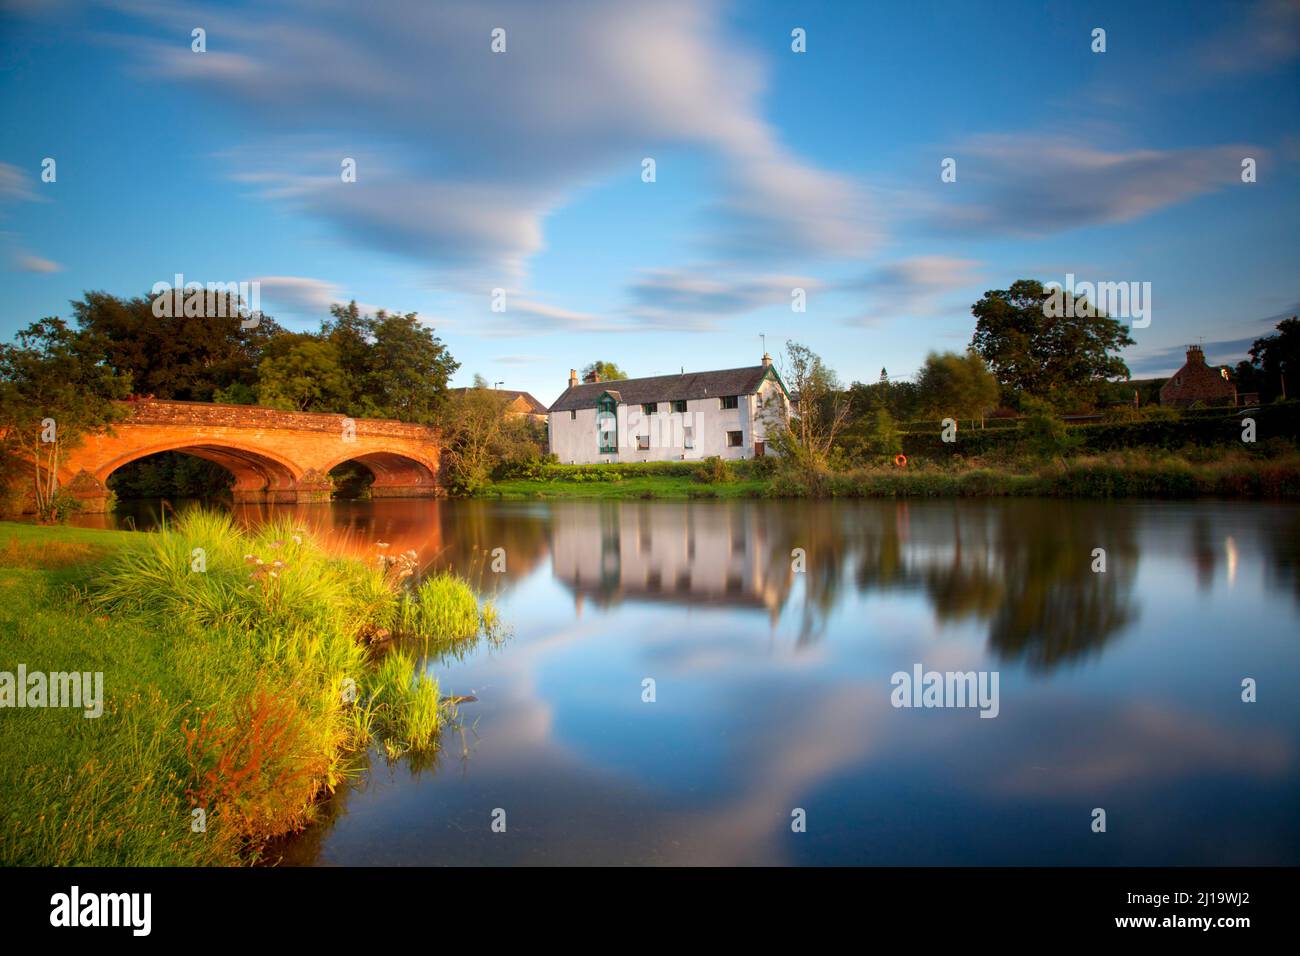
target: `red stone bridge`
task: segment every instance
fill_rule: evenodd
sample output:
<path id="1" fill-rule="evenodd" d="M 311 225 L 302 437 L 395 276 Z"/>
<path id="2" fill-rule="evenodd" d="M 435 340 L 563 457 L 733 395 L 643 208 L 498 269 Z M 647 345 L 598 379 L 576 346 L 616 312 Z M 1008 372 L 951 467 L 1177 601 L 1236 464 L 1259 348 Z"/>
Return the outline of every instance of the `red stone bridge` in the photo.
<path id="1" fill-rule="evenodd" d="M 140 458 L 165 451 L 182 452 L 215 462 L 234 474 L 233 496 L 239 502 L 299 502 L 329 500 L 332 487 L 329 471 L 344 462 L 359 462 L 375 475 L 371 491 L 374 497 L 431 497 L 442 493 L 437 479 L 441 446 L 439 432 L 431 427 L 386 420 L 351 419 L 342 415 L 280 411 L 263 407 L 145 399 L 131 401 L 129 415 L 106 432 L 90 436 L 67 454 L 60 468 L 59 482 L 83 500 L 88 511 L 105 511 L 108 495 L 107 480 L 118 468 Z"/>

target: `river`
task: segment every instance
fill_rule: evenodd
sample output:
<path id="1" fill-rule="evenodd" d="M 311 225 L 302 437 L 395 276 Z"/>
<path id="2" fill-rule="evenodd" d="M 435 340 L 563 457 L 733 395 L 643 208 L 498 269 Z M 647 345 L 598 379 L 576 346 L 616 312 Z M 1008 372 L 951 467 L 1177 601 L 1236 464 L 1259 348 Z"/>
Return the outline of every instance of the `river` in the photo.
<path id="1" fill-rule="evenodd" d="M 526 502 L 381 500 L 287 507 L 343 550 L 372 553 L 375 540 L 418 550 L 428 566 L 454 568 L 498 604 L 509 631 L 505 642 L 425 664 L 449 693 L 474 695 L 434 760 L 389 762 L 374 752 L 366 778 L 334 795 L 319 826 L 274 848 L 273 859 L 285 865 L 426 864 L 1211 864 L 1300 864 L 1300 508 L 1256 502 L 966 500 L 834 502 Z M 997 706 L 894 706 L 922 701 L 900 686 L 918 671 L 975 675 Z M 149 526 L 151 511 L 143 507 L 103 521 Z M 257 522 L 266 509 L 243 508 L 240 520 Z"/>

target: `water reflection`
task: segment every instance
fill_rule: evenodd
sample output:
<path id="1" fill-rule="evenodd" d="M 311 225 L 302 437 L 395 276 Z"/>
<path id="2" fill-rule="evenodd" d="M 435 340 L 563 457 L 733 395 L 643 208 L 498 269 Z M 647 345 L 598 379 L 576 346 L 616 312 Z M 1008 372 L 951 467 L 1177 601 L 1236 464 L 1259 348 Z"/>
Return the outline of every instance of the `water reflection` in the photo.
<path id="1" fill-rule="evenodd" d="M 286 863 L 695 863 L 1232 864 L 1300 862 L 1300 700 L 1288 691 L 1300 680 L 1300 517 L 1293 506 L 1238 502 L 903 501 L 839 502 L 506 502 L 389 500 L 290 509 L 338 547 L 368 553 L 376 539 L 419 550 L 428 565 L 454 569 L 496 596 L 513 636 L 507 643 L 428 663 L 449 693 L 477 695 L 463 710 L 465 738 L 450 734 L 434 766 L 371 757 L 368 779 L 335 795 L 320 826 L 276 849 Z M 916 662 L 941 670 L 999 670 L 1003 682 L 999 718 L 981 721 L 973 712 L 896 710 L 889 704 L 890 674 Z M 1087 810 L 1100 804 L 1123 822 L 1123 839 L 1089 839 Z M 490 815 L 497 806 L 510 810 L 509 838 L 490 833 Z M 788 830 L 791 807 L 807 808 L 811 827 L 797 838 Z M 1261 704 L 1240 702 L 1242 676 L 1261 680 Z M 642 680 L 657 679 L 658 701 L 642 702 Z M 496 548 L 505 549 L 505 571 L 490 568 Z M 242 511 L 240 521 L 265 521 L 267 512 Z M 1106 571 L 1093 570 L 1097 548 L 1105 550 Z"/>

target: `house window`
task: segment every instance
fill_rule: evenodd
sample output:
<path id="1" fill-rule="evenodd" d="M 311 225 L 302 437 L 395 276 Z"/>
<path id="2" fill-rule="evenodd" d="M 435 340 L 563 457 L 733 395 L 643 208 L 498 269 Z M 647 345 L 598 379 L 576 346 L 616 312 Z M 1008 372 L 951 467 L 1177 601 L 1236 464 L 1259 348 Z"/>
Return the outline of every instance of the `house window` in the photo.
<path id="1" fill-rule="evenodd" d="M 686 426 L 684 429 L 684 448 L 689 449 L 694 449 L 694 426 Z"/>
<path id="2" fill-rule="evenodd" d="M 657 413 L 657 403 L 642 403 L 642 411 L 644 415 L 649 415 Z"/>
<path id="3" fill-rule="evenodd" d="M 727 443 L 728 447 L 742 447 L 743 435 L 742 431 L 727 431 Z"/>
<path id="4" fill-rule="evenodd" d="M 648 450 L 650 447 L 650 435 L 637 435 L 637 446 L 638 450 Z"/>
<path id="5" fill-rule="evenodd" d="M 723 409 L 738 409 L 738 396 L 733 396 L 725 396 L 720 399 L 720 407 Z"/>
<path id="6" fill-rule="evenodd" d="M 571 410 L 570 415 L 570 417 L 571 421 L 576 419 L 576 410 Z"/>
<path id="7" fill-rule="evenodd" d="M 687 410 L 687 404 L 686 400 L 676 400 L 672 402 L 672 411 L 675 412 L 685 413 Z"/>

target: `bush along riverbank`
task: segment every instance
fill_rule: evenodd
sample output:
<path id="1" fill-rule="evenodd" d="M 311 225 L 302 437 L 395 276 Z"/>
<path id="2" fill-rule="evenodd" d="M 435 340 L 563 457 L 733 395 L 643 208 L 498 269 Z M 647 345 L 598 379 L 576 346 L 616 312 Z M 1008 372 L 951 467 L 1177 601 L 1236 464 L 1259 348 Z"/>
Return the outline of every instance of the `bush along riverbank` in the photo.
<path id="1" fill-rule="evenodd" d="M 1153 448 L 1051 457 L 1013 450 L 968 457 L 955 454 L 939 458 L 911 458 L 902 466 L 891 460 L 835 467 L 784 467 L 773 459 L 728 463 L 720 472 L 716 464 L 671 462 L 663 469 L 647 468 L 651 463 L 570 466 L 547 465 L 537 477 L 504 479 L 487 487 L 479 496 L 507 499 L 568 498 L 642 499 L 986 496 L 1163 497 L 1209 496 L 1271 498 L 1300 496 L 1300 456 L 1291 440 L 1275 439 L 1266 447 L 1248 450 L 1188 446 L 1176 451 Z"/>
<path id="2" fill-rule="evenodd" d="M 458 578 L 445 574 L 419 581 L 415 554 L 377 554 L 373 563 L 330 555 L 301 531 L 283 522 L 244 532 L 223 515 L 190 511 L 164 532 L 145 534 L 1 524 L 0 533 L 0 672 L 102 674 L 102 714 L 88 718 L 86 708 L 8 705 L 0 713 L 0 861 L 7 865 L 225 865 L 254 862 L 266 840 L 310 825 L 324 796 L 363 769 L 371 745 L 392 756 L 432 752 L 456 707 L 422 665 L 440 653 L 498 637 L 497 614 Z"/>
<path id="3" fill-rule="evenodd" d="M 506 463 L 478 496 L 511 499 L 550 498 L 674 499 L 724 498 L 972 496 L 1187 497 L 1202 495 L 1238 497 L 1293 497 L 1300 493 L 1300 401 L 1247 409 L 1111 409 L 1101 423 L 1067 424 L 1040 402 L 1017 420 L 993 420 L 988 427 L 947 428 L 944 422 L 911 422 L 901 429 L 884 414 L 874 417 L 866 430 L 850 429 L 839 437 L 827 456 L 800 453 L 794 438 L 769 444 L 788 447 L 792 454 L 737 461 L 719 459 L 562 465 L 553 458 Z"/>

